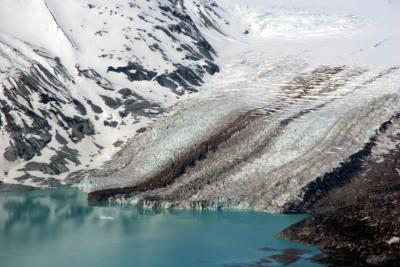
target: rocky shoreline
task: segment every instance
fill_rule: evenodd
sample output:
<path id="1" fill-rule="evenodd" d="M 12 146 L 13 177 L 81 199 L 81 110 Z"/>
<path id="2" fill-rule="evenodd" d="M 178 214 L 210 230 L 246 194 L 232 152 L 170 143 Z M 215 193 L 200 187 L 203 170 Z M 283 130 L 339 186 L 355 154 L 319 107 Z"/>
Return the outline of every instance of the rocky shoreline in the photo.
<path id="1" fill-rule="evenodd" d="M 363 158 L 361 164 L 356 169 L 352 169 L 351 178 L 341 186 L 333 189 L 326 193 L 325 197 L 319 199 L 312 204 L 308 203 L 312 216 L 292 226 L 280 233 L 280 237 L 287 239 L 295 240 L 316 245 L 327 252 L 327 257 L 322 261 L 330 266 L 399 266 L 400 258 L 400 170 L 399 119 L 395 118 L 381 129 L 374 142 L 373 147 L 368 155 Z"/>

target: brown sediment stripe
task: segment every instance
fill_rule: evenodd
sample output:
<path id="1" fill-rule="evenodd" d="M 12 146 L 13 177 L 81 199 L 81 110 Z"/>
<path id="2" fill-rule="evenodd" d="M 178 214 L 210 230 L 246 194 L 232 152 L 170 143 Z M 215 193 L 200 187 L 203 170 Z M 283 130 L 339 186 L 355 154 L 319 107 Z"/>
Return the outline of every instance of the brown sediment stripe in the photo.
<path id="1" fill-rule="evenodd" d="M 170 165 L 152 177 L 143 182 L 136 185 L 118 188 L 105 189 L 92 192 L 88 194 L 88 200 L 96 202 L 99 201 L 105 201 L 114 196 L 119 195 L 125 195 L 137 192 L 143 192 L 165 187 L 173 183 L 179 176 L 183 174 L 188 166 L 193 166 L 197 160 L 201 160 L 205 158 L 209 151 L 215 151 L 219 145 L 231 137 L 235 133 L 245 128 L 248 124 L 259 116 L 252 111 L 249 111 L 240 115 L 234 121 L 217 133 L 201 143 L 197 145 L 189 152 L 178 158 Z"/>
<path id="2" fill-rule="evenodd" d="M 294 99 L 301 98 L 307 95 L 313 89 L 325 82 L 331 80 L 333 76 L 344 70 L 344 66 L 336 67 L 321 66 L 311 72 L 300 74 L 302 75 L 297 76 L 290 81 L 287 85 L 282 88 L 282 91 L 289 96 L 290 99 Z"/>

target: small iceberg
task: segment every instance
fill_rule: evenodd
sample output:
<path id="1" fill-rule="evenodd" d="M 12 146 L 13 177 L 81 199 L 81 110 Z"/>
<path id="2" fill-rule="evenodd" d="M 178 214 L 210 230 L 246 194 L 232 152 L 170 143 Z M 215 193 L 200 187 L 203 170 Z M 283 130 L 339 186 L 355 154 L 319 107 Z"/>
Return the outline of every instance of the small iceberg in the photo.
<path id="1" fill-rule="evenodd" d="M 104 215 L 100 216 L 100 219 L 105 220 L 114 220 L 114 217 L 110 216 L 102 216 Z"/>

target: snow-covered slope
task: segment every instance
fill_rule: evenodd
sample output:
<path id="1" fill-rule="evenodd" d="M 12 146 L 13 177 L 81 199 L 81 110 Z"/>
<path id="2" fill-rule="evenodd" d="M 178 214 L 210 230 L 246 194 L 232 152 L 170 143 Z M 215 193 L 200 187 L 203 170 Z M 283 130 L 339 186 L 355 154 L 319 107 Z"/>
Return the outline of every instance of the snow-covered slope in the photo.
<path id="1" fill-rule="evenodd" d="M 203 78 L 220 70 L 214 62 L 217 54 L 203 34 L 218 36 L 223 34 L 216 22 L 211 30 L 204 20 L 211 21 L 221 17 L 222 9 L 208 1 L 109 1 L 95 0 L 91 1 L 21 0 L 0 0 L 0 156 L 0 180 L 10 183 L 20 183 L 38 185 L 59 184 L 70 172 L 89 167 L 96 167 L 113 155 L 127 139 L 134 136 L 159 117 L 184 94 L 197 91 L 203 83 Z"/>

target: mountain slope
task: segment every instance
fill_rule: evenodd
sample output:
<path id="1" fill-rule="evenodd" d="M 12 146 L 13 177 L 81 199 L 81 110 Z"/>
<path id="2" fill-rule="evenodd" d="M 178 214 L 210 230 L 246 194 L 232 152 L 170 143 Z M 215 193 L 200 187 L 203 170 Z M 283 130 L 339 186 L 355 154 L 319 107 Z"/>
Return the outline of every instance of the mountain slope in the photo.
<path id="1" fill-rule="evenodd" d="M 151 2 L 145 1 L 113 1 L 73 1 L 63 2 L 47 0 L 11 1 L 5 0 L 0 3 L 0 66 L 1 152 L 0 171 L 5 182 L 39 185 L 58 184 L 72 171 L 97 166 L 111 157 L 128 138 L 133 136 L 162 114 L 185 93 L 197 91 L 203 82 L 203 77 L 220 71 L 215 62 L 216 52 L 204 37 L 200 29 L 207 27 L 198 17 L 200 13 L 210 21 L 222 10 L 207 1 L 199 3 L 192 1 Z M 209 33 L 221 35 L 221 31 L 215 26 Z"/>

